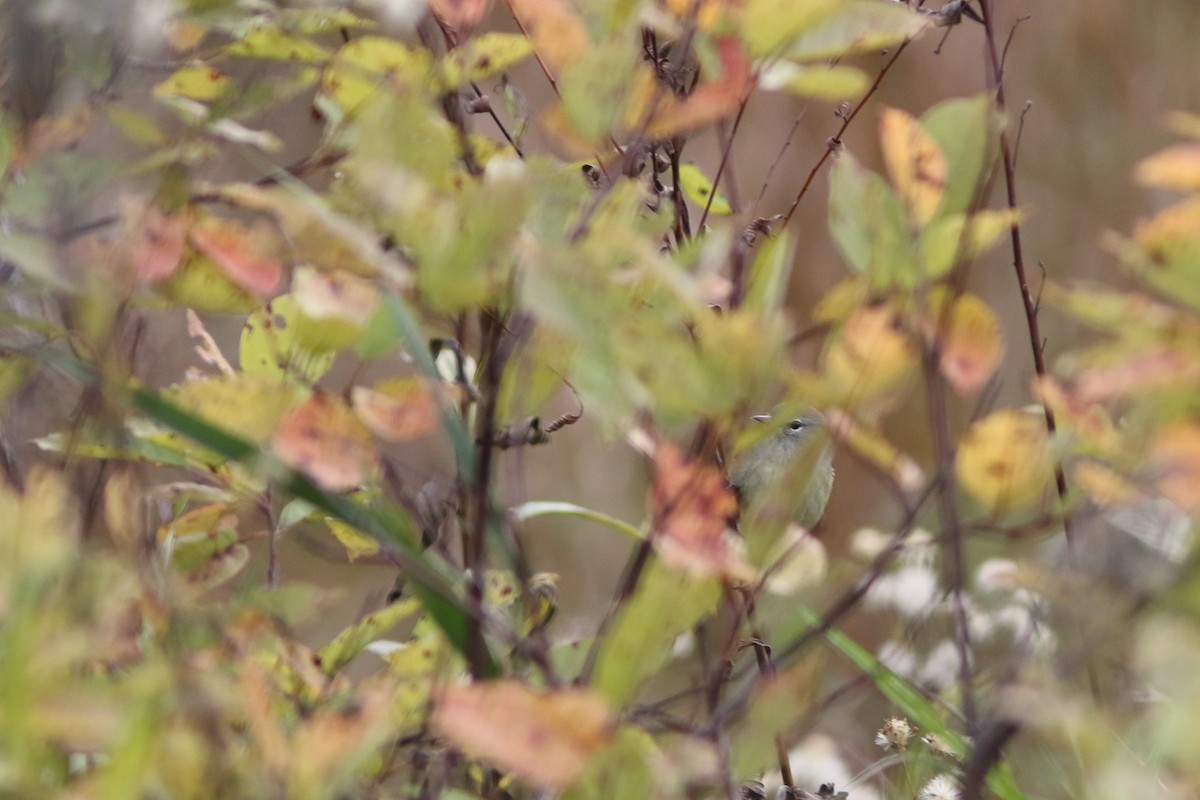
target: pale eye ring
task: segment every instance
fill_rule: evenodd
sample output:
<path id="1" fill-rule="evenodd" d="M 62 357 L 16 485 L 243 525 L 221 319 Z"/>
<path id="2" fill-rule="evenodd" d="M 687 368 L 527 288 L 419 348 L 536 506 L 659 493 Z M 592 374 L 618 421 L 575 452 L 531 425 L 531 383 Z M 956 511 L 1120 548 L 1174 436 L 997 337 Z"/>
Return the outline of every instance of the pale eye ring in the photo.
<path id="1" fill-rule="evenodd" d="M 804 427 L 805 427 L 805 422 L 800 419 L 793 419 L 789 424 L 790 430 L 794 431 L 798 431 Z"/>

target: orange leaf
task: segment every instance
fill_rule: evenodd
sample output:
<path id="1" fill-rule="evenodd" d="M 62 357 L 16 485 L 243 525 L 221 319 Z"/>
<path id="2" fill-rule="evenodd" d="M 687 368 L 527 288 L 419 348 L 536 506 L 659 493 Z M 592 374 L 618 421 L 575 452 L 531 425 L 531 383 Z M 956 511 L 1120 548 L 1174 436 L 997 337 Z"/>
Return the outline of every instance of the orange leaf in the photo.
<path id="1" fill-rule="evenodd" d="M 428 7 L 437 19 L 447 26 L 461 32 L 474 28 L 486 16 L 492 5 L 493 0 L 428 0 Z"/>
<path id="2" fill-rule="evenodd" d="M 434 728 L 464 752 L 492 763 L 534 784 L 551 789 L 560 789 L 571 783 L 584 769 L 593 755 L 611 739 L 611 713 L 599 695 L 585 689 L 562 689 L 539 694 L 516 680 L 503 680 L 480 684 L 449 687 L 438 697 L 432 718 Z"/>
<path id="3" fill-rule="evenodd" d="M 564 0 L 509 0 L 509 8 L 531 39 L 540 58 L 554 70 L 560 70 L 588 50 L 590 44 L 584 24 Z"/>
<path id="4" fill-rule="evenodd" d="M 912 116 L 898 109 L 886 108 L 881 116 L 880 125 L 881 146 L 888 171 L 914 222 L 923 227 L 931 220 L 940 205 L 947 179 L 947 166 L 943 154 L 935 141 Z"/>
<path id="5" fill-rule="evenodd" d="M 263 296 L 273 294 L 282 279 L 282 264 L 278 256 L 279 238 L 273 229 L 263 223 L 250 226 L 213 216 L 205 216 L 194 222 L 189 232 L 190 242 L 221 269 L 229 279 L 247 291 Z"/>
<path id="6" fill-rule="evenodd" d="M 384 380 L 372 388 L 354 387 L 352 391 L 352 404 L 360 419 L 379 437 L 393 441 L 412 439 L 425 435 L 436 429 L 438 422 L 438 405 L 435 399 L 418 378 Z"/>
<path id="7" fill-rule="evenodd" d="M 1150 461 L 1155 471 L 1158 488 L 1167 498 L 1189 513 L 1200 513 L 1200 423 L 1190 422 L 1172 425 L 1158 434 L 1151 450 Z"/>
<path id="8" fill-rule="evenodd" d="M 738 37 L 726 36 L 716 40 L 716 47 L 722 70 L 721 76 L 715 80 L 702 84 L 686 98 L 679 99 L 672 95 L 661 96 L 647 127 L 647 134 L 656 139 L 668 138 L 712 123 L 732 115 L 754 86 L 755 81 L 751 61 Z"/>
<path id="9" fill-rule="evenodd" d="M 1200 381 L 1200 358 L 1193 352 L 1162 346 L 1124 357 L 1114 363 L 1089 367 L 1077 375 L 1074 385 L 1080 399 L 1085 402 L 1100 402 L 1117 398 L 1135 396 L 1148 391 L 1165 387 L 1194 385 Z"/>
<path id="10" fill-rule="evenodd" d="M 359 326 L 365 326 L 372 318 L 378 305 L 379 292 L 370 282 L 352 273 L 343 271 L 323 272 L 312 267 L 304 266 L 296 269 L 293 276 L 292 293 L 298 306 L 305 316 L 315 320 L 327 319 L 344 321 Z"/>
<path id="11" fill-rule="evenodd" d="M 183 219 L 176 215 L 168 216 L 153 204 L 127 203 L 121 211 L 127 231 L 125 242 L 130 263 L 138 280 L 143 283 L 152 283 L 169 277 L 176 269 L 182 258 L 187 231 Z"/>
<path id="12" fill-rule="evenodd" d="M 718 469 L 710 464 L 685 461 L 674 446 L 664 442 L 657 447 L 655 455 L 655 477 L 651 492 L 651 501 L 655 518 L 655 543 L 664 562 L 673 567 L 686 570 L 697 576 L 719 576 L 738 582 L 753 579 L 754 571 L 746 559 L 743 540 L 732 530 L 730 523 L 737 511 L 737 500 Z"/>
<path id="13" fill-rule="evenodd" d="M 343 401 L 334 395 L 316 393 L 304 403 L 288 412 L 279 423 L 272 440 L 276 453 L 288 466 L 306 473 L 324 488 L 333 491 L 347 491 L 357 487 L 378 467 L 378 457 L 369 432 Z"/>
<path id="14" fill-rule="evenodd" d="M 1134 178 L 1143 185 L 1173 190 L 1190 191 L 1200 191 L 1200 143 L 1192 142 L 1172 146 L 1144 160 L 1137 165 Z"/>

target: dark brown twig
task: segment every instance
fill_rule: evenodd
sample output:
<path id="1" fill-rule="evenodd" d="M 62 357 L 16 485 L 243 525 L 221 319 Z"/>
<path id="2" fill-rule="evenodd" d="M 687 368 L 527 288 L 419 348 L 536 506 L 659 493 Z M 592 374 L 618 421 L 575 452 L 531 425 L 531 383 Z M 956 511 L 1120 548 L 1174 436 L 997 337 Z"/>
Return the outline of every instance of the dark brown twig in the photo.
<path id="1" fill-rule="evenodd" d="M 899 46 L 877 75 L 873 83 L 851 112 L 846 115 L 840 128 L 828 141 L 826 149 L 813 167 L 791 205 L 783 218 L 783 227 L 786 227 L 822 166 L 841 145 L 843 136 L 851 123 L 879 88 L 883 79 L 891 69 L 912 39 L 906 39 Z"/>

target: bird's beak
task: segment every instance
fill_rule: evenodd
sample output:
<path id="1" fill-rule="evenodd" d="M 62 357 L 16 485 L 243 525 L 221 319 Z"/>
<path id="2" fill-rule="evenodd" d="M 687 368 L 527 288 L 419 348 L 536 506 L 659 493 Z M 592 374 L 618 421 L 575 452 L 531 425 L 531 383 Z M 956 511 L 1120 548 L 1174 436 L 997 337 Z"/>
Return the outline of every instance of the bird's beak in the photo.
<path id="1" fill-rule="evenodd" d="M 771 415 L 756 415 L 752 417 L 753 420 L 761 423 L 765 423 L 771 420 Z"/>

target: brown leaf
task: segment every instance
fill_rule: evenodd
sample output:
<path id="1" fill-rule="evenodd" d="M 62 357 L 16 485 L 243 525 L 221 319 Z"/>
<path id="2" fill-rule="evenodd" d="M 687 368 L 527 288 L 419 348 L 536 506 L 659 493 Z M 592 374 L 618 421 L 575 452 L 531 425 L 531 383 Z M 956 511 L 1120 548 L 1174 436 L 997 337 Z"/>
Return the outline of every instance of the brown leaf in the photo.
<path id="1" fill-rule="evenodd" d="M 558 790 L 568 785 L 584 770 L 593 754 L 611 739 L 612 718 L 609 709 L 599 695 L 584 689 L 563 689 L 540 693 L 515 680 L 502 680 L 488 683 L 449 687 L 438 696 L 432 718 L 434 728 L 464 752 L 494 764 L 536 785 Z"/>
<path id="2" fill-rule="evenodd" d="M 213 216 L 203 216 L 193 223 L 188 233 L 191 243 L 218 266 L 229 279 L 244 289 L 260 296 L 269 296 L 276 290 L 282 278 L 283 266 L 278 254 L 280 242 L 275 231 L 263 222 L 250 226 Z"/>
<path id="3" fill-rule="evenodd" d="M 279 457 L 289 466 L 307 474 L 324 488 L 333 491 L 348 491 L 361 485 L 367 476 L 378 468 L 378 457 L 369 432 L 358 418 L 339 397 L 323 393 L 315 393 L 309 400 L 285 414 L 274 433 L 272 444 Z"/>
<path id="4" fill-rule="evenodd" d="M 721 576 L 736 583 L 753 579 L 755 572 L 745 557 L 743 542 L 732 529 L 730 523 L 737 511 L 737 500 L 720 471 L 710 464 L 685 461 L 673 445 L 661 442 L 656 450 L 654 483 L 651 489 L 651 500 L 655 521 L 655 543 L 664 562 L 673 567 L 686 570 L 697 576 Z"/>
<path id="5" fill-rule="evenodd" d="M 401 378 L 382 381 L 372 388 L 354 387 L 351 396 L 354 410 L 371 431 L 382 438 L 393 441 L 413 439 L 427 434 L 435 430 L 438 424 L 438 405 L 436 400 L 419 379 L 411 378 Z"/>

